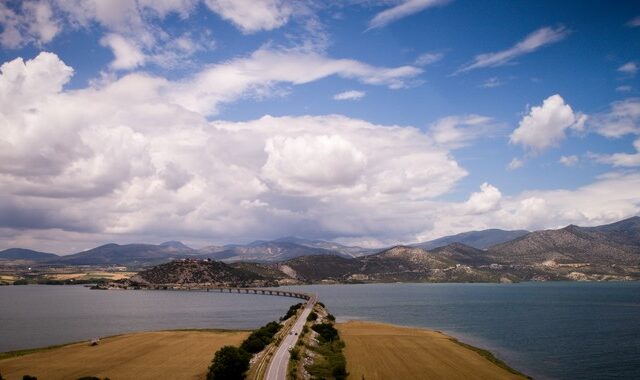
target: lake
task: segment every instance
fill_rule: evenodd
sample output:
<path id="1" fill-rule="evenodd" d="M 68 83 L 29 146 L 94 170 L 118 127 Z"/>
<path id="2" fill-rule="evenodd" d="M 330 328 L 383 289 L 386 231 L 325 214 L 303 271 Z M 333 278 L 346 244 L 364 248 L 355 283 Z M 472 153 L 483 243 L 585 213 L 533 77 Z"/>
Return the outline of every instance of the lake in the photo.
<path id="1" fill-rule="evenodd" d="M 488 349 L 513 367 L 537 379 L 640 379 L 640 283 L 532 283 L 510 284 L 386 284 L 298 286 L 289 288 L 318 294 L 320 299 L 339 320 L 364 319 L 440 330 L 471 344 Z M 195 292 L 155 291 L 93 291 L 80 286 L 15 286 L 0 288 L 0 351 L 62 343 L 133 331 L 184 328 L 208 328 L 251 329 L 278 318 L 296 299 L 281 297 Z"/>

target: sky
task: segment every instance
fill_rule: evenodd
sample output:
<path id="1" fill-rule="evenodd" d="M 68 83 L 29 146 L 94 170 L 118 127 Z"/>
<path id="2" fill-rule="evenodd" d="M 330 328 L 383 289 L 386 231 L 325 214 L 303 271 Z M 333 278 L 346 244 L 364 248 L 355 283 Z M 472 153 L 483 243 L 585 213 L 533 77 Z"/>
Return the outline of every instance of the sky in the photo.
<path id="1" fill-rule="evenodd" d="M 536 230 L 576 224 L 586 226 L 604 224 L 640 214 L 640 1 L 482 1 L 412 0 L 356 1 L 208 0 L 0 0 L 0 249 L 18 246 L 66 255 L 102 244 L 180 240 L 195 247 L 291 236 L 329 240 L 368 247 L 424 241 L 454 233 L 491 228 Z"/>

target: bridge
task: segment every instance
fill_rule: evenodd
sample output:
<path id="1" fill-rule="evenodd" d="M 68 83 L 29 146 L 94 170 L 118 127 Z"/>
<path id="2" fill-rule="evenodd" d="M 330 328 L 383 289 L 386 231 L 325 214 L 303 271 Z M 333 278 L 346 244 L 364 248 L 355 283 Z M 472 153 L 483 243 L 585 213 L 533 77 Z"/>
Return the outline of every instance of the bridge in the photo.
<path id="1" fill-rule="evenodd" d="M 199 284 L 189 285 L 163 284 L 155 284 L 149 285 L 149 289 L 160 290 L 191 290 L 211 292 L 245 294 L 267 295 L 289 297 L 307 300 L 312 298 L 311 294 L 286 290 L 279 290 L 263 288 L 252 288 L 230 287 L 226 287 L 203 285 Z"/>

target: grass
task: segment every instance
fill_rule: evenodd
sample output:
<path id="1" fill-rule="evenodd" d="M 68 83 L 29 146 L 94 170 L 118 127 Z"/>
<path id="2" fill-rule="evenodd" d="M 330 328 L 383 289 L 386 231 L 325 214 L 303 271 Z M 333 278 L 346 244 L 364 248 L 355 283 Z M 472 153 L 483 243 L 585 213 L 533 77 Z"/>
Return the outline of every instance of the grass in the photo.
<path id="1" fill-rule="evenodd" d="M 185 331 L 166 331 L 126 334 L 102 339 L 97 346 L 90 346 L 88 342 L 69 344 L 32 350 L 15 351 L 3 354 L 4 358 L 0 362 L 0 372 L 7 379 L 20 379 L 27 373 L 42 379 L 75 379 L 86 376 L 133 379 L 186 378 L 204 378 L 215 352 L 223 346 L 228 345 L 238 346 L 249 334 L 245 332 L 226 331 L 189 330 Z"/>

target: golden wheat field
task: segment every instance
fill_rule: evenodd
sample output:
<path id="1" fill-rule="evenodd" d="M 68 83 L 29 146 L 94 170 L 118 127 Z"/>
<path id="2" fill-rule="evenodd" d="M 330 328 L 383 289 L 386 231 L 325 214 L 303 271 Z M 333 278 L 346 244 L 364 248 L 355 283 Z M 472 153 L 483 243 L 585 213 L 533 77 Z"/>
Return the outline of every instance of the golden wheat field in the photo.
<path id="1" fill-rule="evenodd" d="M 345 344 L 345 353 L 349 378 L 354 380 L 399 379 L 505 379 L 523 379 L 524 377 L 510 372 L 493 363 L 474 350 L 458 344 L 442 333 L 423 329 L 409 328 L 377 323 L 358 321 L 354 321 L 336 325 Z"/>
<path id="2" fill-rule="evenodd" d="M 247 332 L 196 330 L 192 331 L 167 331 L 134 333 L 102 339 L 97 346 L 91 346 L 88 342 L 75 344 L 16 357 L 0 360 L 0 372 L 7 380 L 20 379 L 26 374 L 45 380 L 66 379 L 77 379 L 84 376 L 107 377 L 113 380 L 124 379 L 204 379 L 209 365 L 216 351 L 224 345 L 238 345 L 248 336 Z"/>

